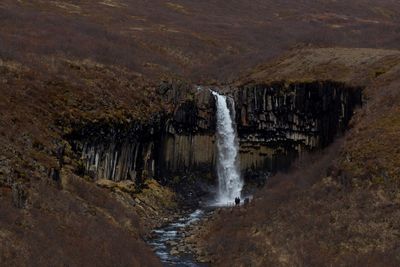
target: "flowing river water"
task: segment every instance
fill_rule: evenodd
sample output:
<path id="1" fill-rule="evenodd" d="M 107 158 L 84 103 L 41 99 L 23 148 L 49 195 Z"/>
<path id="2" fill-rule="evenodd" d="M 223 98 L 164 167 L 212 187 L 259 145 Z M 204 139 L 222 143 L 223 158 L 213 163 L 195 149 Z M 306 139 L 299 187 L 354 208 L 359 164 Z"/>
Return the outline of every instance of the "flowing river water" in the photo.
<path id="1" fill-rule="evenodd" d="M 183 238 L 183 231 L 185 228 L 201 219 L 205 214 L 205 210 L 198 209 L 193 212 L 181 218 L 176 221 L 169 224 L 164 227 L 154 230 L 154 237 L 147 242 L 153 247 L 155 253 L 160 259 L 164 266 L 192 267 L 201 266 L 208 266 L 202 263 L 197 263 L 194 259 L 192 255 L 188 254 L 182 253 L 178 255 L 172 255 L 172 245 L 168 245 L 172 242 L 177 242 Z"/>

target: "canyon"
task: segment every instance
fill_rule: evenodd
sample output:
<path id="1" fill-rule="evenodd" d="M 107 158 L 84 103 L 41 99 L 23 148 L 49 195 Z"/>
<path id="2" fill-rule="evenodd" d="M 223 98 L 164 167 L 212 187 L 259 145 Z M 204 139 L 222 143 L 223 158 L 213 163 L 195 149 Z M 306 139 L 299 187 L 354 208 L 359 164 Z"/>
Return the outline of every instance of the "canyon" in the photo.
<path id="1" fill-rule="evenodd" d="M 264 185 L 269 177 L 280 171 L 286 171 L 299 156 L 328 147 L 336 138 L 343 135 L 355 110 L 362 106 L 362 88 L 348 86 L 344 83 L 329 81 L 316 81 L 304 83 L 289 83 L 277 82 L 269 84 L 245 85 L 241 87 L 226 87 L 189 86 L 186 95 L 180 99 L 173 99 L 175 103 L 172 114 L 158 114 L 145 124 L 134 122 L 126 124 L 112 124 L 96 123 L 73 128 L 72 132 L 66 136 L 80 161 L 80 175 L 86 175 L 97 181 L 109 180 L 120 184 L 128 180 L 136 187 L 141 187 L 149 180 L 154 179 L 164 186 L 171 186 L 181 197 L 185 206 L 191 209 L 210 209 L 198 203 L 205 202 L 232 205 L 234 198 L 250 194 Z M 161 236 L 148 242 L 154 246 L 162 261 L 167 264 L 195 264 L 186 257 L 178 258 L 176 254 L 189 253 L 188 246 L 175 247 L 182 240 L 176 240 L 177 235 L 191 224 L 191 219 L 180 228 L 183 218 L 155 231 Z M 237 128 L 237 141 L 238 149 L 235 153 L 227 151 L 233 144 L 226 148 L 224 142 L 217 138 L 228 138 L 228 133 L 220 133 L 223 119 L 218 101 L 226 101 L 226 108 L 230 113 L 234 121 L 226 122 Z M 175 95 L 172 84 L 164 87 L 163 97 L 169 99 L 168 94 Z M 227 186 L 239 186 L 233 194 L 228 191 Z M 211 90 L 219 90 L 230 97 L 223 97 Z M 242 192 L 243 182 L 230 180 L 244 178 L 246 185 Z"/>
<path id="2" fill-rule="evenodd" d="M 172 114 L 158 114 L 146 124 L 133 123 L 117 125 L 92 124 L 78 127 L 67 137 L 71 142 L 76 153 L 81 154 L 84 172 L 96 179 L 109 179 L 114 181 L 129 180 L 141 184 L 143 177 L 154 178 L 162 183 L 170 181 L 172 177 L 187 174 L 197 174 L 212 178 L 209 182 L 215 182 L 216 168 L 216 101 L 208 87 L 191 86 L 188 90 L 188 95 L 177 101 Z M 293 160 L 303 153 L 313 151 L 327 146 L 343 133 L 355 109 L 362 104 L 362 89 L 358 87 L 348 87 L 343 83 L 328 81 L 315 81 L 317 82 L 287 84 L 281 83 L 253 85 L 247 85 L 242 88 L 229 87 L 213 88 L 231 96 L 235 104 L 236 122 L 240 146 L 239 150 L 240 170 L 247 181 L 262 183 L 268 175 L 287 168 Z"/>
<path id="3" fill-rule="evenodd" d="M 77 258 L 72 257 L 78 237 L 73 233 L 82 228 L 82 224 L 92 225 L 94 231 L 106 227 L 122 236 L 128 250 L 135 246 L 145 258 L 121 248 L 121 254 L 107 256 L 107 263 L 139 261 L 152 259 L 150 265 L 156 265 L 159 261 L 144 241 L 153 238 L 152 230 L 177 221 L 215 196 L 217 186 L 216 101 L 210 90 L 215 90 L 235 101 L 234 110 L 239 148 L 240 171 L 245 183 L 243 194 L 254 194 L 253 204 L 231 211 L 217 211 L 192 231 L 184 253 L 192 252 L 197 260 L 221 264 L 215 253 L 219 238 L 220 223 L 231 225 L 234 220 L 241 234 L 252 233 L 262 219 L 264 206 L 276 211 L 275 201 L 263 200 L 266 196 L 274 197 L 272 190 L 278 190 L 283 208 L 297 206 L 308 215 L 306 200 L 301 200 L 308 195 L 319 200 L 322 193 L 317 190 L 340 190 L 341 194 L 336 201 L 328 196 L 320 208 L 333 209 L 330 205 L 344 197 L 354 200 L 362 191 L 351 191 L 352 183 L 371 184 L 382 190 L 393 183 L 386 178 L 378 179 L 384 169 L 386 176 L 395 177 L 396 173 L 396 129 L 380 132 L 386 138 L 370 140 L 371 123 L 378 123 L 397 114 L 391 110 L 396 108 L 396 77 L 399 55 L 394 51 L 321 49 L 307 50 L 280 59 L 286 64 L 260 66 L 258 70 L 229 85 L 199 85 L 187 82 L 165 81 L 157 85 L 138 86 L 142 81 L 122 73 L 117 81 L 110 78 L 115 70 L 86 63 L 64 62 L 59 63 L 86 79 L 83 86 L 64 80 L 48 81 L 38 72 L 35 76 L 15 63 L 3 62 L 2 69 L 6 84 L 16 89 L 4 93 L 8 102 L 19 103 L 12 109 L 3 104 L 4 123 L 13 131 L 3 131 L 2 188 L 3 209 L 8 219 L 2 224 L 7 242 L 13 244 L 2 259 L 17 264 L 52 262 L 56 265 L 76 258 L 80 262 L 93 262 L 87 250 L 95 251 L 91 255 L 101 258 L 101 252 L 96 244 L 100 240 L 112 248 L 118 245 L 108 238 L 108 232 L 102 232 L 98 238 L 87 237 Z M 329 159 L 316 175 L 307 173 L 308 167 L 301 168 L 300 174 L 293 177 L 290 170 L 297 158 L 307 159 L 308 155 L 335 146 L 335 140 L 343 135 L 348 146 L 341 146 L 341 152 L 326 152 Z M 18 244 L 22 242 L 34 246 L 40 233 L 43 244 L 66 247 L 49 258 Z M 46 95 L 51 101 L 41 101 L 39 97 L 33 105 L 24 101 L 32 91 L 21 90 L 20 83 L 26 79 L 39 92 L 37 96 Z M 99 77 L 115 89 L 113 95 L 102 94 L 92 77 Z M 335 67 L 322 75 L 319 71 L 327 60 L 333 66 L 344 64 L 348 69 L 345 75 Z M 371 155 L 382 153 L 388 151 L 380 156 L 388 159 L 370 167 Z M 297 61 L 309 62 L 310 58 L 317 58 L 307 74 Z M 396 194 L 388 190 L 372 196 L 379 204 L 378 196 L 394 202 L 386 194 Z M 60 238 L 49 240 L 44 233 L 50 228 L 60 226 L 52 231 Z M 295 219 L 281 215 L 277 223 L 270 226 L 280 228 L 280 224 Z M 248 230 L 248 222 L 237 219 L 244 214 L 248 217 L 257 216 Z M 227 226 L 222 234 L 225 241 L 235 237 Z M 315 185 L 306 193 L 292 188 L 291 183 L 301 187 Z M 248 256 L 239 252 L 240 257 L 225 261 L 238 264 Z M 395 234 L 391 228 L 378 223 L 391 238 Z M 355 130 L 368 146 L 359 147 Z M 10 251 L 19 251 L 22 256 L 13 259 Z M 312 181 L 296 181 L 298 176 L 313 179 Z M 284 226 L 300 236 L 295 226 Z M 272 264 L 288 264 L 275 261 L 276 255 L 271 255 Z M 58 240 L 70 240 L 68 244 L 53 243 Z M 358 208 L 368 215 L 373 211 L 365 208 Z M 363 189 L 365 194 L 376 194 L 369 189 Z M 363 68 L 357 67 L 361 61 L 367 61 Z M 398 127 L 391 123 L 378 127 Z M 24 134 L 17 133 L 21 129 L 30 129 Z M 234 252 L 238 247 L 225 246 Z M 397 219 L 394 210 L 390 220 Z M 22 228 L 26 230 L 22 236 L 18 230 Z M 117 86 L 126 83 L 129 89 Z M 65 213 L 72 217 L 65 222 Z M 239 245 L 244 240 L 232 240 Z M 320 250 L 314 246 L 312 251 L 316 253 Z M 346 216 L 342 222 L 352 221 Z M 369 58 L 368 53 L 374 53 L 373 59 Z M 388 248 L 394 247 L 393 243 L 387 243 Z M 282 249 L 281 243 L 273 249 Z M 263 259 L 262 254 L 253 259 Z M 347 209 L 339 209 L 338 215 Z M 350 52 L 353 59 L 348 61 Z M 132 106 L 132 101 L 140 103 Z"/>
<path id="4" fill-rule="evenodd" d="M 129 1 L 123 0 L 101 1 L 16 1 L 6 0 L 0 3 L 0 247 L 0 263 L 5 266 L 159 266 L 167 265 L 232 266 L 400 266 L 400 175 L 400 79 L 400 4 L 392 0 L 334 1 L 210 1 Z M 234 199 L 241 189 L 242 205 L 234 206 Z"/>

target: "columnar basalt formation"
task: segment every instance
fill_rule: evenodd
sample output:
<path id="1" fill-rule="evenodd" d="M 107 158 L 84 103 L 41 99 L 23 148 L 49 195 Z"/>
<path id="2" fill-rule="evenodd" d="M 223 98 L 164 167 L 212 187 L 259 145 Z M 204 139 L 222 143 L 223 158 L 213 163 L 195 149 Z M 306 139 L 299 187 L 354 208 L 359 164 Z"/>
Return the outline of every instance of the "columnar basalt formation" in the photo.
<path id="1" fill-rule="evenodd" d="M 123 124 L 109 124 L 106 122 L 96 122 L 96 123 L 77 126 L 76 131 L 69 135 L 68 137 L 72 142 L 74 149 L 81 152 L 81 163 L 85 173 L 94 178 L 99 179 L 109 179 L 115 181 L 127 180 L 128 179 L 141 184 L 143 177 L 154 177 L 156 174 L 157 148 L 154 146 L 157 144 L 156 139 L 160 131 L 160 118 L 155 118 L 153 124 L 142 124 L 134 122 Z"/>
<path id="2" fill-rule="evenodd" d="M 248 85 L 237 89 L 234 94 L 237 102 L 237 123 L 241 146 L 241 155 L 242 169 L 251 170 L 267 170 L 274 171 L 287 168 L 291 161 L 301 153 L 305 151 L 310 151 L 324 147 L 333 141 L 336 136 L 345 130 L 356 106 L 361 105 L 361 88 L 347 88 L 344 84 L 328 81 L 322 82 L 285 84 L 284 82 L 262 85 Z"/>
<path id="3" fill-rule="evenodd" d="M 117 125 L 96 124 L 79 128 L 74 135 L 69 137 L 75 145 L 76 150 L 81 152 L 85 171 L 96 178 L 105 178 L 117 181 L 127 179 L 139 181 L 147 177 L 154 177 L 166 183 L 171 177 L 191 173 L 214 175 L 216 156 L 215 131 L 215 101 L 208 88 L 191 88 L 185 97 L 179 96 L 180 100 L 174 99 L 174 111 L 170 114 L 158 114 L 153 121 L 144 124 L 134 123 Z M 340 83 L 327 81 L 323 82 L 297 83 L 286 84 L 282 82 L 262 85 L 248 85 L 232 88 L 220 88 L 223 93 L 231 95 L 235 101 L 236 122 L 239 134 L 241 171 L 245 174 L 273 172 L 284 169 L 301 153 L 324 147 L 333 141 L 336 136 L 344 131 L 357 105 L 361 105 L 361 88 L 352 88 Z"/>
<path id="4" fill-rule="evenodd" d="M 194 88 L 189 97 L 181 103 L 177 104 L 174 112 L 165 124 L 165 132 L 162 137 L 161 165 L 162 173 L 167 176 L 175 175 L 179 175 L 183 173 L 196 172 L 206 173 L 213 169 L 215 158 L 215 152 L 216 148 L 214 144 L 215 140 L 215 105 L 214 100 L 207 88 L 202 89 Z"/>

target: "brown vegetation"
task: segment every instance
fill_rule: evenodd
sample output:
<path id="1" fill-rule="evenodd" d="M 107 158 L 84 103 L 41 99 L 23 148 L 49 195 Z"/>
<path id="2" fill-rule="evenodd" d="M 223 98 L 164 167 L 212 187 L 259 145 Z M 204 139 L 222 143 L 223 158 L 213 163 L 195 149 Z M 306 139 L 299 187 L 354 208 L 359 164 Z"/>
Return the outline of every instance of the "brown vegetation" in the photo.
<path id="1" fill-rule="evenodd" d="M 37 0 L 27 1 L 4 0 L 0 6 L 0 37 L 1 41 L 0 56 L 4 58 L 28 61 L 31 55 L 35 54 L 81 60 L 88 59 L 105 64 L 119 65 L 144 74 L 155 76 L 174 73 L 199 79 L 235 77 L 237 72 L 261 63 L 291 48 L 315 46 L 320 47 L 361 47 L 394 49 L 399 48 L 399 37 L 400 7 L 398 2 L 389 0 L 379 1 L 370 0 L 354 1 L 296 1 L 256 0 L 251 2 L 243 0 L 231 2 L 219 1 L 164 1 L 160 0 L 146 1 L 128 1 L 124 0 L 102 1 L 70 1 L 66 0 L 50 1 Z"/>
<path id="2" fill-rule="evenodd" d="M 331 1 L 181 1 L 127 1 L 123 0 L 85 1 L 3 0 L 0 6 L 0 263 L 15 266 L 51 265 L 142 266 L 159 264 L 157 259 L 142 240 L 158 214 L 145 212 L 139 206 L 132 209 L 134 194 L 101 188 L 81 177 L 76 177 L 70 167 L 77 163 L 62 137 L 75 122 L 148 120 L 153 114 L 171 109 L 154 91 L 160 79 L 184 76 L 196 81 L 209 82 L 216 78 L 223 80 L 237 76 L 240 71 L 266 61 L 288 50 L 293 51 L 267 65 L 261 65 L 240 79 L 240 83 L 256 80 L 336 80 L 367 87 L 365 94 L 367 105 L 357 114 L 340 150 L 323 156 L 321 165 L 314 165 L 308 173 L 299 168 L 292 173 L 275 177 L 250 207 L 220 213 L 204 238 L 209 242 L 206 248 L 213 252 L 217 263 L 272 265 L 324 265 L 329 263 L 347 265 L 398 265 L 399 179 L 399 73 L 400 7 L 398 2 L 389 0 Z M 152 184 L 149 191 L 145 191 L 141 198 L 156 209 L 170 207 L 171 203 L 158 203 L 160 199 L 170 199 L 171 194 Z M 65 168 L 57 175 L 60 159 L 57 151 L 65 145 Z M 380 49 L 315 49 L 315 47 L 375 47 Z M 324 175 L 333 155 L 337 156 L 332 172 Z"/>
<path id="3" fill-rule="evenodd" d="M 400 60 L 396 51 L 392 56 L 379 57 L 380 51 L 375 55 L 371 51 L 363 58 L 364 66 L 349 68 L 344 78 L 350 83 L 367 86 L 364 92 L 364 104 L 351 121 L 350 129 L 340 142 L 317 154 L 305 157 L 292 167 L 289 173 L 276 175 L 269 180 L 265 188 L 255 196 L 254 200 L 250 205 L 241 208 L 218 212 L 212 221 L 203 226 L 206 231 L 198 237 L 198 246 L 216 265 L 227 266 L 249 265 L 258 266 L 398 266 L 400 262 L 399 254 L 400 188 L 399 168 L 400 164 L 399 114 L 400 92 L 399 74 Z M 299 59 L 308 60 L 316 55 L 323 55 L 308 62 L 307 70 L 303 70 L 304 77 L 314 77 L 314 67 L 329 58 L 329 53 L 324 55 L 319 51 L 302 51 L 293 57 Z M 275 77 L 282 75 L 288 77 L 294 65 L 287 66 L 279 63 L 294 60 L 284 57 L 277 65 L 261 66 L 261 72 L 248 75 L 262 79 L 264 73 L 275 73 Z M 339 58 L 351 51 L 329 50 L 334 56 L 333 63 L 357 61 L 357 57 Z M 295 71 L 291 80 L 303 80 L 299 73 Z M 372 65 L 386 70 L 375 77 L 376 70 Z M 338 74 L 334 71 L 324 73 L 334 77 Z M 362 51 L 355 50 L 350 53 L 357 55 Z M 354 80 L 350 77 L 364 77 Z"/>
<path id="4" fill-rule="evenodd" d="M 144 235 L 160 221 L 159 215 L 167 216 L 168 212 L 167 206 L 159 202 L 159 198 L 167 200 L 168 193 L 153 187 L 152 192 L 143 194 L 115 192 L 97 188 L 94 184 L 74 175 L 70 166 L 76 165 L 75 158 L 62 136 L 70 130 L 71 123 L 97 120 L 118 121 L 116 122 L 133 120 L 146 121 L 163 107 L 154 91 L 154 87 L 135 75 L 122 69 L 95 64 L 89 61 L 81 62 L 74 62 L 67 60 L 49 60 L 45 58 L 28 67 L 14 61 L 0 61 L 1 102 L 0 139 L 1 154 L 0 160 L 0 260 L 3 264 L 17 266 L 36 266 L 43 265 L 62 266 L 66 265 L 129 266 L 158 265 L 158 260 L 142 240 Z M 66 165 L 59 174 L 59 149 L 66 145 L 66 153 L 62 159 Z M 144 212 L 148 219 L 144 220 L 143 209 L 149 209 L 150 205 L 156 213 L 150 211 Z M 135 204 L 134 198 L 141 199 L 141 204 Z"/>
<path id="5" fill-rule="evenodd" d="M 252 203 L 248 206 L 219 212 L 209 224 L 198 245 L 204 249 L 217 266 L 237 266 L 241 265 L 260 266 L 328 266 L 332 265 L 345 266 L 397 266 L 400 260 L 397 256 L 399 252 L 399 245 L 398 237 L 400 230 L 397 223 L 400 219 L 399 207 L 400 203 L 395 199 L 381 199 L 386 195 L 383 191 L 352 187 L 344 184 L 331 171 L 332 164 L 338 156 L 342 144 L 336 144 L 321 153 L 303 158 L 286 174 L 279 174 L 268 180 L 266 189 L 256 195 Z"/>

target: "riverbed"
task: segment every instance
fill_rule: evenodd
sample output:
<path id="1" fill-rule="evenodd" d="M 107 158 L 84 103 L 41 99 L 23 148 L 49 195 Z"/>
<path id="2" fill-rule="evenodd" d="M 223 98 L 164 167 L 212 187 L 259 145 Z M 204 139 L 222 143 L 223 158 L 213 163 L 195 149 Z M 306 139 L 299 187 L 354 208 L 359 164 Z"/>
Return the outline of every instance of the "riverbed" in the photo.
<path id="1" fill-rule="evenodd" d="M 206 214 L 206 210 L 199 209 L 187 214 L 173 222 L 163 227 L 153 230 L 153 237 L 147 242 L 153 249 L 156 254 L 160 259 L 164 266 L 194 267 L 200 267 L 208 266 L 207 264 L 201 263 L 196 262 L 192 255 L 191 255 L 186 251 L 180 251 L 170 244 L 176 244 L 183 238 L 184 230 L 185 228 L 198 221 Z"/>

